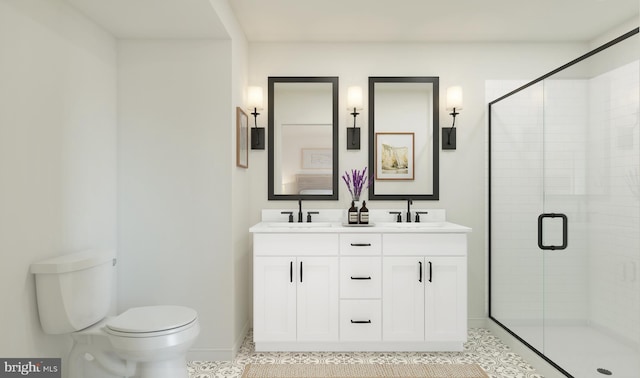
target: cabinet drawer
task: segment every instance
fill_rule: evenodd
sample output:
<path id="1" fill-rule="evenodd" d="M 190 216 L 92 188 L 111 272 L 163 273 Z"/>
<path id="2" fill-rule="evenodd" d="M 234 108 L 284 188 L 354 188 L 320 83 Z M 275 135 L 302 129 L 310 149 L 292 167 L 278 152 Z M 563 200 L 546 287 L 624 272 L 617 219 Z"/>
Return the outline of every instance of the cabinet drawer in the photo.
<path id="1" fill-rule="evenodd" d="M 382 241 L 381 234 L 340 234 L 340 253 L 343 255 L 377 255 L 381 254 L 382 246 L 381 239 Z"/>
<path id="2" fill-rule="evenodd" d="M 313 255 L 317 256 L 328 255 L 338 255 L 338 234 L 332 234 L 275 233 L 273 234 L 254 234 L 253 238 L 254 246 L 254 255 L 292 255 L 296 256 Z"/>
<path id="3" fill-rule="evenodd" d="M 341 298 L 381 298 L 381 257 L 370 256 L 368 257 L 340 257 L 340 292 Z"/>
<path id="4" fill-rule="evenodd" d="M 434 233 L 430 234 L 399 233 L 395 234 L 383 234 L 383 255 L 423 256 L 428 255 L 437 256 L 466 256 L 467 250 L 467 235 L 460 233 Z"/>
<path id="5" fill-rule="evenodd" d="M 343 341 L 381 341 L 381 300 L 340 300 L 340 339 Z"/>

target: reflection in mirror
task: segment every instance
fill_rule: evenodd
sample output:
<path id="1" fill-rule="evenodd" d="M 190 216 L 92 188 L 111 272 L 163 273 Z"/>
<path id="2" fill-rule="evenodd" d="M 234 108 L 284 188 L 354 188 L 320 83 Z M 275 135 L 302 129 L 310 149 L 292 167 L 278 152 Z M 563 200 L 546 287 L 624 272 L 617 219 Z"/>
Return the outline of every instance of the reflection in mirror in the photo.
<path id="1" fill-rule="evenodd" d="M 269 77 L 268 82 L 269 115 L 268 126 L 269 160 L 268 200 L 312 199 L 317 200 L 338 200 L 338 136 L 337 132 L 338 122 L 338 77 Z"/>
<path id="2" fill-rule="evenodd" d="M 403 199 L 439 200 L 439 155 L 438 132 L 439 81 L 438 77 L 369 77 L 369 167 L 373 175 L 369 191 L 369 200 L 390 200 Z"/>

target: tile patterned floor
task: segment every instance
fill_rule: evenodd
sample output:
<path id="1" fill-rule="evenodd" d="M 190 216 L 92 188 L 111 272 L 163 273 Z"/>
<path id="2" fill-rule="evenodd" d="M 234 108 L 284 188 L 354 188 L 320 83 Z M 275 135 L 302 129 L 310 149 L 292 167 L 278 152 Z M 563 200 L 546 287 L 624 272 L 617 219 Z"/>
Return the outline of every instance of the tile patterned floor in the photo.
<path id="1" fill-rule="evenodd" d="M 340 353 L 330 352 L 306 352 L 302 353 L 286 352 L 255 352 L 251 331 L 246 337 L 234 361 L 191 361 L 188 365 L 190 378 L 241 378 L 245 365 L 250 363 L 269 364 L 283 364 L 300 363 L 317 364 L 321 363 L 336 364 L 378 363 L 383 364 L 430 363 L 477 363 L 486 371 L 490 378 L 543 378 L 534 368 L 521 357 L 513 351 L 487 329 L 476 328 L 469 330 L 468 339 L 463 352 L 397 352 L 389 353 L 367 352 Z"/>

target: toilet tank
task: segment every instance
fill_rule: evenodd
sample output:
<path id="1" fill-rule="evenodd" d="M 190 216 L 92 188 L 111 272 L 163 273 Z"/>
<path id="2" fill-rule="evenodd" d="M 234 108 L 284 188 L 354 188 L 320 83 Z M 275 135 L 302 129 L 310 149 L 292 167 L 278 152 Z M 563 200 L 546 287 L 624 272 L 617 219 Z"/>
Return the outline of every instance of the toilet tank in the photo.
<path id="1" fill-rule="evenodd" d="M 49 334 L 59 334 L 75 332 L 95 324 L 106 316 L 110 308 L 112 296 L 113 268 L 116 261 L 114 251 L 106 250 L 88 250 L 64 255 L 33 263 L 30 268 L 31 273 L 35 275 L 38 310 L 41 324 L 44 331 Z"/>

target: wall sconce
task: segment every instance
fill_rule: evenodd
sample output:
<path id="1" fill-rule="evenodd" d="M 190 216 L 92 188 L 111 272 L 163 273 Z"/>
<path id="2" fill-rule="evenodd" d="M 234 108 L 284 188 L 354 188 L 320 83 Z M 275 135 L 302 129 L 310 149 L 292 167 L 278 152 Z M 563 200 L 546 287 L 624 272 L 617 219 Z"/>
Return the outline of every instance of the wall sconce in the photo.
<path id="1" fill-rule="evenodd" d="M 453 118 L 453 122 L 451 128 L 446 129 L 442 128 L 442 150 L 456 150 L 456 138 L 455 119 L 458 114 L 461 114 L 457 111 L 462 109 L 463 98 L 462 89 L 460 86 L 447 87 L 446 98 L 446 109 L 452 111 L 450 114 Z"/>
<path id="2" fill-rule="evenodd" d="M 353 128 L 347 128 L 347 150 L 360 150 L 360 128 L 356 128 L 356 118 L 360 113 L 357 112 L 357 110 L 362 110 L 363 108 L 362 88 L 358 86 L 352 86 L 347 88 L 347 110 L 353 110 L 353 112 L 349 114 L 353 115 L 354 119 Z"/>
<path id="3" fill-rule="evenodd" d="M 248 108 L 254 112 L 251 113 L 254 117 L 254 128 L 251 129 L 251 150 L 265 150 L 265 128 L 257 128 L 257 117 L 260 113 L 257 111 L 263 109 L 263 92 L 262 87 L 250 86 L 248 89 L 247 97 L 248 103 Z"/>

